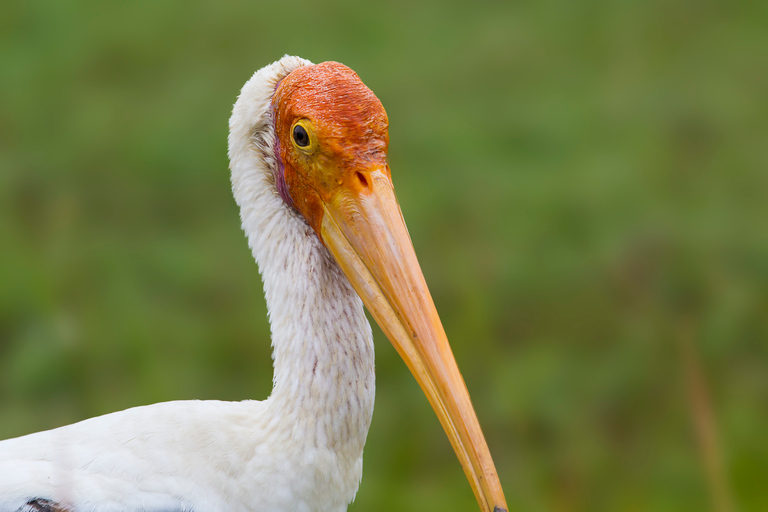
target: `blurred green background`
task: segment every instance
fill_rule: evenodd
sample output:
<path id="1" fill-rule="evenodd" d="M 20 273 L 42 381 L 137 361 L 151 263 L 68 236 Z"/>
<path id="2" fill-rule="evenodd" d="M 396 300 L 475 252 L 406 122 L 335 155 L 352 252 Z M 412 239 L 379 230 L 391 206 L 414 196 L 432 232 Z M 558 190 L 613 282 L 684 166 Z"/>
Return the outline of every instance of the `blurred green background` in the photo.
<path id="1" fill-rule="evenodd" d="M 767 2 L 661 1 L 294 2 L 194 1 L 75 2 L 6 0 L 0 18 L 0 438 L 15 436 L 138 405 L 171 399 L 264 399 L 272 388 L 269 334 L 260 278 L 245 241 L 230 191 L 226 144 L 228 114 L 240 88 L 256 69 L 288 54 L 349 64 L 381 99 L 390 116 L 392 173 L 416 249 L 487 435 L 511 508 L 522 511 L 593 511 L 768 510 L 768 8 Z M 386 338 L 376 329 L 378 399 L 366 451 L 363 483 L 351 511 L 477 510 L 471 490 L 430 407 Z"/>

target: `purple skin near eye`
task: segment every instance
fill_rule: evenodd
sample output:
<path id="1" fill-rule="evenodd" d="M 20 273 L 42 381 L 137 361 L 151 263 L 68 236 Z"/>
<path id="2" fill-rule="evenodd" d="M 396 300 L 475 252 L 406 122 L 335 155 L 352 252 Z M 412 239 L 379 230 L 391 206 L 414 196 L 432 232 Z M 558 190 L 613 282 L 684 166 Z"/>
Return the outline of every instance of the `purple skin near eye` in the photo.
<path id="1" fill-rule="evenodd" d="M 285 178 L 285 172 L 284 165 L 280 156 L 281 152 L 280 143 L 279 139 L 275 135 L 275 158 L 276 162 L 275 179 L 277 191 L 285 203 L 295 209 L 295 204 L 290 196 Z M 273 127 L 273 133 L 274 131 L 274 125 Z"/>

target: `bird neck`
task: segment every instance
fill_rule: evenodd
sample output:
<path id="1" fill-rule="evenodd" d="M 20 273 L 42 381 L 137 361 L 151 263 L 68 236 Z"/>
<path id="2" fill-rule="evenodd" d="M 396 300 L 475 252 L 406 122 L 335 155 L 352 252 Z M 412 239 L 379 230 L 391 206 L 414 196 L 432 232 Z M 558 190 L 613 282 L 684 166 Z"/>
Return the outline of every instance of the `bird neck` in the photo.
<path id="1" fill-rule="evenodd" d="M 360 459 L 370 423 L 373 410 L 375 381 L 374 374 L 374 352 L 370 325 L 365 316 L 362 303 L 328 251 L 305 221 L 282 201 L 272 186 L 250 186 L 243 192 L 252 196 L 245 200 L 239 200 L 243 225 L 262 276 L 271 325 L 274 366 L 274 388 L 268 402 L 277 417 L 297 433 L 296 439 L 343 453 L 344 458 Z M 269 181 L 268 174 L 258 178 Z"/>
<path id="2" fill-rule="evenodd" d="M 293 70 L 312 63 L 295 57 L 284 57 L 280 61 L 257 72 L 243 88 L 230 119 L 229 153 L 233 192 L 241 211 L 242 225 L 262 275 L 271 324 L 274 366 L 274 390 L 267 402 L 276 411 L 268 416 L 283 424 L 280 430 L 293 429 L 295 442 L 306 442 L 344 452 L 342 459 L 360 459 L 372 416 L 374 395 L 374 356 L 371 330 L 359 298 L 322 243 L 303 218 L 283 201 L 277 191 L 275 172 L 278 166 L 271 100 L 278 82 Z"/>
<path id="3" fill-rule="evenodd" d="M 263 271 L 265 290 L 271 320 L 274 366 L 274 388 L 270 401 L 282 408 L 284 416 L 294 418 L 296 427 L 303 432 L 312 431 L 315 446 L 326 445 L 335 449 L 348 449 L 361 454 L 372 416 L 374 392 L 374 357 L 371 330 L 364 313 L 362 303 L 324 247 L 318 241 L 314 233 L 299 233 L 293 243 L 283 245 L 289 253 L 276 265 Z"/>

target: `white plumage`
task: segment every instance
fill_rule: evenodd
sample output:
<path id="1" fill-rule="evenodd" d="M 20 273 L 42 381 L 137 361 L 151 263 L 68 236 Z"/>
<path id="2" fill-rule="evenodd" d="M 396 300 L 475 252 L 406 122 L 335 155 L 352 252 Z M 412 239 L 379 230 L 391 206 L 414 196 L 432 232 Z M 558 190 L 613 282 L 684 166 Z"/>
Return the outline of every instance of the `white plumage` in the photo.
<path id="1" fill-rule="evenodd" d="M 362 455 L 374 404 L 374 355 L 371 331 L 363 310 L 363 304 L 334 259 L 305 219 L 282 199 L 276 188 L 276 137 L 273 124 L 271 101 L 279 81 L 297 68 L 312 64 L 304 59 L 287 56 L 257 72 L 243 88 L 230 120 L 229 152 L 234 196 L 241 211 L 242 225 L 263 278 L 271 326 L 274 355 L 274 390 L 268 399 L 260 402 L 180 401 L 135 408 L 83 421 L 69 426 L 0 442 L 0 512 L 25 510 L 110 511 L 343 511 L 355 496 L 362 474 Z"/>

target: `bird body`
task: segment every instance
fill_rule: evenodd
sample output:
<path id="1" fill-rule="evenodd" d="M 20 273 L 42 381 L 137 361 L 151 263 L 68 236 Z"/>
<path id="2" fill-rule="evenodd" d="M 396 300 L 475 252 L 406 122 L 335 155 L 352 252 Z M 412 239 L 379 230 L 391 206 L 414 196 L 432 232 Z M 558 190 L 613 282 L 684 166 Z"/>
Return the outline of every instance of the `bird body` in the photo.
<path id="1" fill-rule="evenodd" d="M 35 499 L 53 500 L 65 510 L 138 511 L 242 510 L 275 511 L 341 511 L 353 499 L 362 474 L 362 442 L 354 455 L 352 447 L 325 446 L 305 435 L 301 428 L 269 424 L 271 402 L 178 401 L 134 408 L 12 440 L 2 450 L 0 511 L 16 511 Z"/>
<path id="2" fill-rule="evenodd" d="M 478 442 L 470 425 L 464 433 L 465 413 L 450 412 L 465 405 L 451 401 L 454 375 L 432 377 L 431 355 L 420 356 L 419 340 L 430 337 L 436 315 L 427 311 L 426 321 L 409 317 L 425 308 L 420 284 L 400 284 L 398 272 L 410 280 L 408 252 L 391 280 L 377 266 L 378 253 L 401 249 L 404 227 L 388 232 L 394 197 L 381 166 L 386 165 L 386 116 L 376 98 L 349 69 L 337 64 L 315 66 L 306 60 L 288 56 L 258 71 L 244 86 L 230 120 L 229 152 L 233 192 L 240 209 L 242 225 L 263 280 L 271 327 L 274 364 L 274 388 L 265 401 L 178 401 L 133 408 L 52 430 L 0 442 L 0 512 L 14 511 L 343 511 L 354 498 L 362 476 L 362 454 L 374 406 L 374 355 L 371 328 L 365 316 L 361 296 L 391 339 L 418 339 L 415 347 L 393 342 L 423 386 L 445 427 L 484 510 L 504 510 L 492 462 L 473 462 Z M 354 191 L 345 196 L 325 191 L 343 183 Z M 354 171 L 342 170 L 350 159 L 354 161 Z M 399 295 L 416 303 L 401 305 Z M 359 228 L 359 222 L 371 224 L 372 228 Z M 331 116 L 343 112 L 341 122 Z"/>

